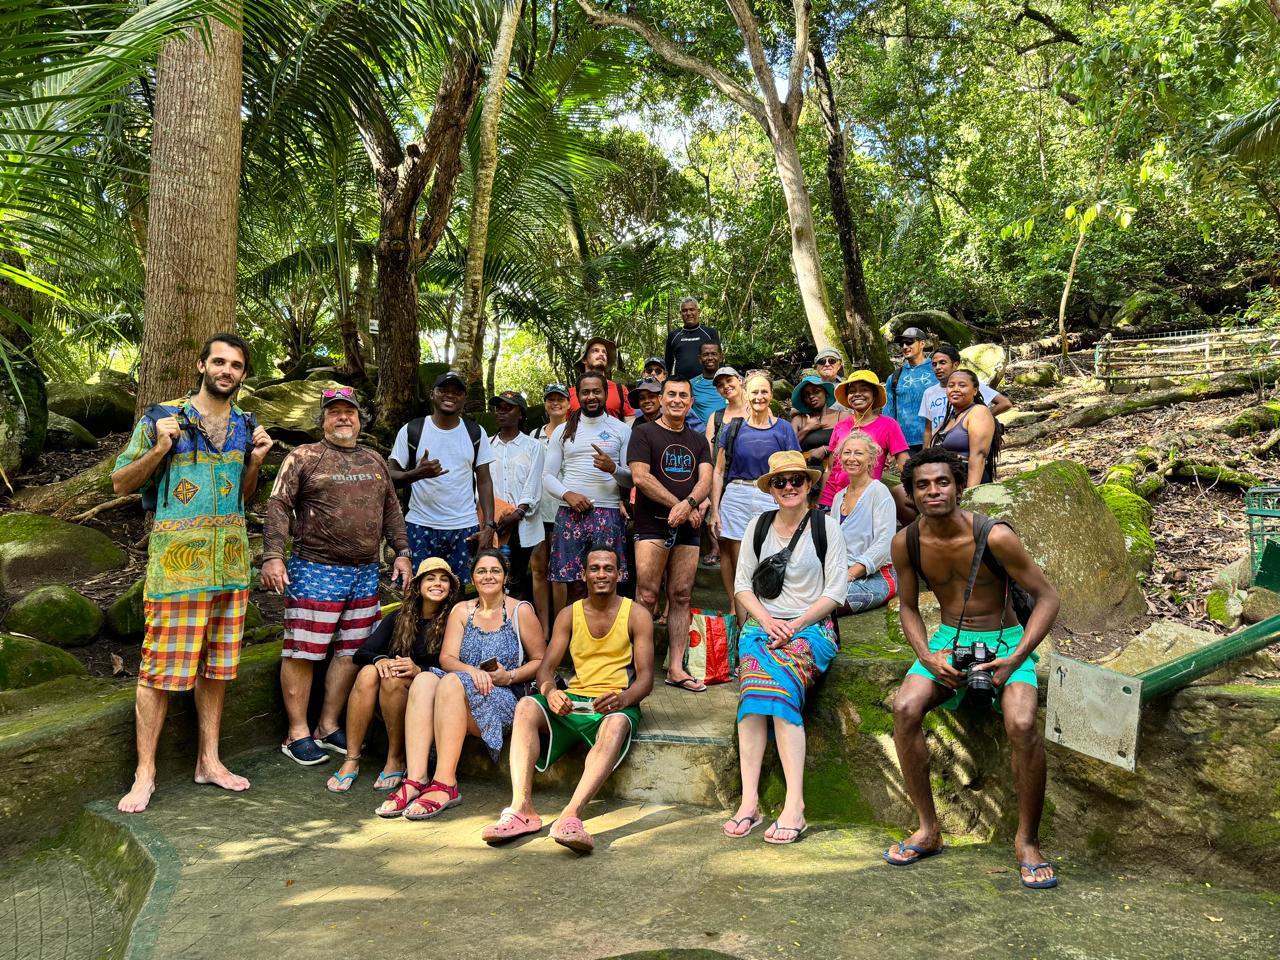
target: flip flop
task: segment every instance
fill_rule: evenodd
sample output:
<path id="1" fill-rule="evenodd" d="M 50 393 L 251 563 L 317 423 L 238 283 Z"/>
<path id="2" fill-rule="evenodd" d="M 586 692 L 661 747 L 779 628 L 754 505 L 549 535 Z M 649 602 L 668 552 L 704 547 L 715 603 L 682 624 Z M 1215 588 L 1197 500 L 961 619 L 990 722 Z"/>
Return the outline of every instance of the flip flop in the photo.
<path id="1" fill-rule="evenodd" d="M 397 789 L 407 774 L 407 771 L 391 772 L 381 771 L 373 784 L 373 789 L 380 791 L 391 791 Z M 390 784 L 391 779 L 396 781 Z"/>
<path id="2" fill-rule="evenodd" d="M 509 807 L 503 809 L 497 822 L 486 827 L 482 832 L 482 840 L 493 847 L 524 836 L 539 833 L 544 825 L 538 816 L 527 817 Z"/>
<path id="3" fill-rule="evenodd" d="M 908 866 L 928 858 L 942 853 L 945 848 L 945 844 L 929 850 L 916 845 L 908 844 L 904 841 L 899 843 L 897 852 L 901 854 L 909 851 L 915 852 L 917 856 L 909 860 L 896 860 L 891 857 L 889 851 L 882 852 L 882 857 L 889 865 L 897 867 Z"/>
<path id="4" fill-rule="evenodd" d="M 758 813 L 735 819 L 730 818 L 722 828 L 725 835 L 731 839 L 740 839 L 749 835 L 755 827 L 763 822 L 763 817 Z M 740 828 L 744 822 L 749 823 L 748 829 L 744 832 L 740 833 L 731 833 L 728 828 L 731 824 L 736 829 Z"/>
<path id="5" fill-rule="evenodd" d="M 326 789 L 332 793 L 345 793 L 350 791 L 352 785 L 358 777 L 359 770 L 353 772 L 344 774 L 334 774 L 330 779 L 338 782 L 339 786 L 335 787 L 331 786 L 326 781 Z"/>
<path id="6" fill-rule="evenodd" d="M 707 688 L 705 684 L 694 678 L 690 677 L 680 681 L 675 681 L 668 679 L 664 679 L 664 684 L 693 693 L 701 693 L 706 692 Z M 689 684 L 695 684 L 696 686 L 689 686 Z"/>
<path id="7" fill-rule="evenodd" d="M 562 817 L 557 820 L 549 835 L 555 842 L 580 854 L 590 853 L 594 848 L 594 842 L 591 836 L 585 829 L 582 820 L 576 817 Z"/>
<path id="8" fill-rule="evenodd" d="M 775 836 L 771 837 L 766 834 L 763 838 L 766 843 L 777 845 L 786 845 L 795 843 L 801 839 L 807 831 L 808 827 L 807 823 L 799 827 L 781 827 L 776 819 L 771 827 L 775 832 Z M 779 830 L 795 833 L 790 839 L 776 839 L 776 833 Z"/>
<path id="9" fill-rule="evenodd" d="M 1049 889 L 1057 886 L 1058 880 L 1057 875 L 1038 881 L 1033 879 L 1036 870 L 1048 867 L 1054 869 L 1053 865 L 1047 861 L 1034 864 L 1026 863 L 1019 863 L 1020 868 L 1029 872 L 1032 877 L 1021 876 L 1021 882 L 1024 887 L 1031 889 Z"/>

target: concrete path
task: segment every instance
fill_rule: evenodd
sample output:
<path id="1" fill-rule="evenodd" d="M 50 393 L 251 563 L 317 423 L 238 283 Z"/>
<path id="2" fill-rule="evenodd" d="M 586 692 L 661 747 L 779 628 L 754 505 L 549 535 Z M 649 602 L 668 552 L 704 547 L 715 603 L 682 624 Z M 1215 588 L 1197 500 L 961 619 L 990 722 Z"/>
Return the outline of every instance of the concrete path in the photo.
<path id="1" fill-rule="evenodd" d="M 0 870 L 0 960 L 52 960 L 56 958 L 97 958 L 108 954 L 121 934 L 122 919 L 118 908 L 89 865 L 79 856 L 65 849 L 51 849 L 30 854 Z"/>
<path id="2" fill-rule="evenodd" d="M 276 753 L 259 753 L 236 764 L 254 781 L 253 790 L 239 797 L 181 782 L 164 786 L 148 812 L 128 821 L 161 863 L 153 901 L 139 918 L 133 954 L 138 960 L 264 958 L 274 960 L 440 958 L 591 960 L 644 951 L 712 951 L 738 958 L 993 958 L 1269 958 L 1280 956 L 1280 898 L 1061 861 L 1062 887 L 1048 892 L 1023 890 L 1009 849 L 983 845 L 960 846 L 914 868 L 892 869 L 879 860 L 889 837 L 877 829 L 815 830 L 795 847 L 768 847 L 757 830 L 748 840 L 731 841 L 720 834 L 721 814 L 697 808 L 612 800 L 596 803 L 586 824 L 598 841 L 596 854 L 581 858 L 542 837 L 493 850 L 479 840 L 480 831 L 507 801 L 496 783 L 463 783 L 464 805 L 427 824 L 380 820 L 370 815 L 379 798 L 364 775 L 348 797 L 324 792 L 325 768 L 301 769 Z M 549 824 L 564 797 L 541 796 L 540 809 Z"/>

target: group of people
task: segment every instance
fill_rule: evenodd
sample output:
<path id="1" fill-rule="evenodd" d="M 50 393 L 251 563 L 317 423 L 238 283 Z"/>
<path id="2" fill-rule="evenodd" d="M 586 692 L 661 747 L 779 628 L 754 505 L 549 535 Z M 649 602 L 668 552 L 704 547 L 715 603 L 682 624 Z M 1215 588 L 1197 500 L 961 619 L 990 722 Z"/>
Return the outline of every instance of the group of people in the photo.
<path id="1" fill-rule="evenodd" d="M 1017 849 L 1028 886 L 1057 882 L 1035 840 L 1045 781 L 1043 747 L 1036 732 L 1033 651 L 1054 621 L 1057 597 L 1009 527 L 998 527 L 984 543 L 989 569 L 967 590 L 959 589 L 979 547 L 957 494 L 990 476 L 991 411 L 1003 403 L 942 344 L 925 363 L 923 333 L 911 327 L 898 338 L 905 362 L 884 385 L 869 369 L 842 378 L 840 354 L 824 350 L 792 393 L 790 417 L 775 414 L 771 377 L 726 366 L 717 330 L 700 322 L 698 304 L 681 304 L 682 322 L 630 389 L 614 379 L 617 346 L 602 336 L 587 341 L 574 385 L 549 384 L 543 395 L 547 423 L 526 434 L 527 400 L 515 390 L 491 398 L 498 429 L 491 437 L 464 415 L 466 381 L 447 371 L 432 384 L 430 413 L 400 427 L 388 458 L 357 442 L 368 416 L 351 387 L 324 389 L 318 415 L 324 439 L 292 449 L 279 468 L 266 512 L 260 584 L 285 596 L 281 684 L 289 728 L 280 749 L 300 765 L 344 758 L 325 786 L 337 794 L 354 788 L 370 726 L 381 718 L 388 750 L 372 787 L 388 793 L 376 815 L 430 820 L 461 802 L 457 767 L 466 736 L 479 737 L 493 758 L 510 742 L 513 799 L 483 835 L 493 845 L 543 829 L 532 801 L 532 778 L 580 742 L 588 748 L 584 775 L 550 831 L 557 843 L 582 852 L 594 844 L 581 819 L 586 805 L 625 756 L 655 679 L 654 623 L 665 623 L 670 644 L 663 682 L 693 695 L 707 688 L 685 669 L 692 586 L 701 555 L 720 566 L 729 605 L 740 615 L 738 736 L 744 795 L 724 834 L 743 838 L 761 822 L 757 790 L 765 747 L 774 738 L 788 786 L 783 809 L 763 836 L 768 843 L 791 844 L 803 835 L 804 702 L 839 647 L 833 615 L 875 608 L 900 594 L 903 632 L 919 656 L 895 702 L 895 740 L 921 829 L 884 856 L 897 866 L 941 851 L 921 725 L 926 711 L 963 695 L 966 674 L 951 666 L 951 649 L 981 635 L 996 658 L 978 666 L 998 683 L 1022 801 Z M 192 394 L 146 411 L 112 474 L 117 492 L 157 491 L 145 591 L 147 623 L 137 702 L 138 761 L 134 785 L 118 806 L 127 813 L 145 809 L 155 788 L 155 753 L 169 691 L 194 689 L 201 720 L 195 779 L 239 791 L 250 785 L 218 759 L 218 728 L 226 681 L 234 677 L 251 577 L 244 513 L 273 440 L 232 399 L 248 371 L 248 346 L 235 335 L 217 335 L 204 345 Z M 928 639 L 915 602 L 920 579 L 935 585 L 945 625 Z M 378 575 L 385 542 L 403 603 L 382 617 Z M 1037 603 L 1025 628 L 1013 615 L 1008 583 L 1018 583 Z M 323 702 L 309 712 L 314 664 L 327 660 Z M 898 497 L 880 480 L 889 460 L 903 479 Z M 567 654 L 573 662 L 568 682 L 558 672 Z"/>

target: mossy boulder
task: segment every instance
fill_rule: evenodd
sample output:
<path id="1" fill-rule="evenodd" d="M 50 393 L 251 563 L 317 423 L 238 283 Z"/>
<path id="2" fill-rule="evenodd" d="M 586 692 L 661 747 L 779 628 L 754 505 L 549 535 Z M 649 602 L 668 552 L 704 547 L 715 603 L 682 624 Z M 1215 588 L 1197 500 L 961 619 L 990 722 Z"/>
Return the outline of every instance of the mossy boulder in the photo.
<path id="1" fill-rule="evenodd" d="M 141 640 L 145 631 L 144 594 L 145 580 L 139 579 L 108 607 L 105 618 L 106 625 L 111 634 L 122 639 L 134 639 Z"/>
<path id="2" fill-rule="evenodd" d="M 137 379 L 126 372 L 105 368 L 97 372 L 96 379 L 98 383 L 117 387 L 132 395 L 136 396 L 138 385 Z"/>
<path id="3" fill-rule="evenodd" d="M 111 433 L 126 432 L 132 429 L 134 421 L 134 398 L 121 388 L 113 384 L 69 383 L 50 383 L 48 389 L 48 407 L 49 411 L 76 421 L 96 437 L 101 437 Z"/>
<path id="4" fill-rule="evenodd" d="M 91 528 L 32 513 L 11 513 L 0 517 L 0 591 L 13 598 L 43 584 L 75 584 L 104 572 L 124 567 L 126 559 L 124 551 L 101 532 Z"/>
<path id="5" fill-rule="evenodd" d="M 1242 615 L 1242 621 L 1247 624 L 1257 623 L 1275 616 L 1280 615 L 1280 593 L 1260 587 L 1254 587 L 1249 589 L 1243 604 Z"/>
<path id="6" fill-rule="evenodd" d="M 1206 616 L 1211 620 L 1229 629 L 1235 629 L 1242 621 L 1245 595 L 1242 591 L 1218 589 L 1214 589 L 1206 596 Z"/>
<path id="7" fill-rule="evenodd" d="M 1102 631 L 1130 621 L 1146 610 L 1135 570 L 1130 565 L 1124 532 L 1082 465 L 1062 459 L 997 483 L 985 484 L 964 492 L 963 506 L 1009 521 L 1059 594 L 1062 604 L 1057 624 L 1072 632 Z"/>
<path id="8" fill-rule="evenodd" d="M 294 444 L 312 442 L 323 438 L 323 431 L 319 424 L 320 401 L 323 390 L 344 386 L 333 379 L 289 381 L 261 388 L 252 395 L 242 399 L 240 404 L 244 410 L 252 412 L 273 437 Z"/>
<path id="9" fill-rule="evenodd" d="M 46 387 L 43 376 L 37 367 L 15 356 L 8 367 L 0 371 L 0 468 L 9 474 L 33 462 L 43 449 L 47 424 L 47 410 Z"/>
<path id="10" fill-rule="evenodd" d="M 57 647 L 32 638 L 8 633 L 0 633 L 0 690 L 11 690 L 29 687 L 64 676 L 86 674 L 85 668 L 76 657 Z"/>
<path id="11" fill-rule="evenodd" d="M 925 309 L 909 311 L 897 314 L 884 324 L 881 329 L 884 336 L 891 340 L 909 326 L 922 327 L 930 336 L 931 345 L 941 341 L 949 342 L 959 349 L 963 349 L 974 341 L 974 333 L 973 329 L 950 314 L 940 310 Z"/>
<path id="12" fill-rule="evenodd" d="M 978 343 L 961 349 L 961 366 L 972 370 L 992 388 L 998 385 L 1003 375 L 1007 359 L 1004 347 L 994 343 Z"/>
<path id="13" fill-rule="evenodd" d="M 103 619 L 102 611 L 91 601 L 68 586 L 61 584 L 48 584 L 31 591 L 15 602 L 4 618 L 4 626 L 8 631 L 26 635 L 59 647 L 77 647 L 90 643 L 100 631 Z"/>
<path id="14" fill-rule="evenodd" d="M 1057 383 L 1060 378 L 1060 371 L 1057 364 L 1049 362 L 1036 362 L 1018 370 L 1013 376 L 1013 382 L 1019 386 L 1030 387 L 1048 387 Z"/>
<path id="15" fill-rule="evenodd" d="M 1124 538 L 1129 559 L 1137 570 L 1150 572 L 1157 549 L 1150 529 L 1155 511 L 1147 500 L 1118 484 L 1105 483 L 1096 488 L 1119 525 Z"/>
<path id="16" fill-rule="evenodd" d="M 45 450 L 74 451 L 91 449 L 97 446 L 98 440 L 85 427 L 73 420 L 56 413 L 49 413 L 45 440 Z"/>

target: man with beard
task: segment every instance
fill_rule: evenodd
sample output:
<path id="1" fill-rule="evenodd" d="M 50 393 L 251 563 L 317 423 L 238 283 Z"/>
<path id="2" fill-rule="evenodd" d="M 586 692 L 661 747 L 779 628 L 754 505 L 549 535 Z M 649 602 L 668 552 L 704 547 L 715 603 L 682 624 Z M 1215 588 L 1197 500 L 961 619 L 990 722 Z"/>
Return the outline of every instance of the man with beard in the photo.
<path id="1" fill-rule="evenodd" d="M 620 580 L 629 576 L 624 558 L 626 530 L 620 486 L 631 486 L 632 477 L 624 461 L 631 434 L 630 427 L 605 411 L 606 379 L 602 373 L 588 370 L 579 377 L 576 390 L 582 404 L 551 436 L 546 453 L 543 482 L 545 495 L 557 498 L 563 505 L 557 510 L 548 576 L 555 586 L 557 608 L 564 608 L 572 589 L 575 600 L 582 595 L 583 547 L 595 541 L 619 552 Z"/>
<path id="2" fill-rule="evenodd" d="M 666 683 L 694 693 L 706 691 L 706 685 L 688 674 L 683 665 L 689 638 L 691 594 L 700 552 L 701 525 L 709 504 L 712 473 L 710 446 L 704 434 L 687 426 L 685 419 L 692 399 L 689 382 L 672 376 L 663 385 L 661 415 L 654 421 L 636 425 L 628 445 L 627 458 L 637 492 L 635 516 L 637 599 L 656 615 L 659 590 L 666 575 L 670 653 Z"/>
<path id="3" fill-rule="evenodd" d="M 928 749 L 923 730 L 924 717 L 939 705 L 953 710 L 968 693 L 977 697 L 986 686 L 991 705 L 1002 714 L 1011 749 L 1019 820 L 1014 842 L 1023 886 L 1040 889 L 1057 885 L 1054 867 L 1043 859 L 1038 838 L 1046 781 L 1045 749 L 1037 727 L 1038 695 L 1033 653 L 1055 621 L 1060 598 L 1010 526 L 957 508 L 967 473 L 963 460 L 950 451 L 931 447 L 910 459 L 903 469 L 902 481 L 921 517 L 894 537 L 891 552 L 899 583 L 901 629 L 918 656 L 894 698 L 894 739 L 904 784 L 919 816 L 919 827 L 908 839 L 890 847 L 883 857 L 892 866 L 906 866 L 943 851 L 942 837 L 931 790 Z M 918 605 L 920 584 L 933 591 L 940 607 L 941 625 L 928 639 Z M 1013 585 L 1020 585 L 1035 602 L 1024 629 L 1013 612 Z M 964 673 L 952 662 L 960 649 L 976 652 L 980 642 L 995 655 L 985 663 L 973 662 Z M 976 558 L 979 528 L 988 531 L 982 556 Z M 990 680 L 981 687 L 972 680 L 976 672 L 985 672 Z"/>
<path id="4" fill-rule="evenodd" d="M 144 599 L 146 624 L 135 704 L 137 763 L 132 789 L 118 802 L 118 810 L 131 814 L 145 810 L 155 789 L 157 745 L 167 711 L 169 691 L 194 690 L 199 723 L 194 781 L 237 792 L 249 789 L 249 781 L 229 771 L 220 760 L 218 742 L 227 680 L 235 679 L 250 585 L 249 551 L 245 525 L 245 505 L 256 490 L 260 467 L 273 442 L 263 428 L 231 401 L 249 370 L 248 343 L 233 334 L 222 333 L 207 340 L 197 361 L 197 388 L 186 397 L 151 406 L 140 419 L 112 474 L 113 489 L 120 495 L 142 490 L 145 505 L 154 497 L 155 520 L 149 540 Z"/>
<path id="5" fill-rule="evenodd" d="M 412 576 L 405 525 L 386 462 L 377 452 L 356 443 L 365 416 L 351 387 L 324 389 L 319 410 L 324 440 L 295 448 L 281 464 L 267 508 L 261 581 L 264 588 L 286 594 L 280 679 L 289 728 L 281 751 L 302 766 L 326 762 L 329 752 L 347 754 L 345 732 L 339 722 L 357 672 L 352 658 L 381 620 L 378 587 L 380 547 L 384 538 L 396 552 L 393 580 L 406 587 Z M 324 700 L 314 732 L 307 723 L 314 663 L 324 660 L 337 639 L 326 674 Z M 285 552 L 292 514 L 294 521 L 292 549 L 286 565 Z"/>
<path id="6" fill-rule="evenodd" d="M 593 336 L 585 344 L 581 355 L 575 366 L 579 374 L 589 371 L 597 372 L 603 375 L 606 381 L 605 411 L 616 419 L 626 421 L 634 415 L 635 411 L 629 401 L 626 388 L 621 384 L 611 379 L 611 373 L 617 366 L 617 343 L 605 337 Z M 576 387 L 570 387 L 570 412 L 578 410 L 579 404 Z"/>
<path id="7" fill-rule="evenodd" d="M 922 449 L 924 442 L 924 424 L 918 413 L 924 395 L 928 388 L 938 384 L 938 379 L 925 354 L 926 333 L 919 328 L 907 327 L 896 339 L 904 361 L 889 377 L 885 384 L 887 399 L 883 414 L 897 421 L 913 455 Z"/>
<path id="8" fill-rule="evenodd" d="M 405 518 L 413 570 L 428 556 L 442 557 L 466 584 L 471 566 L 468 542 L 477 539 L 479 550 L 492 545 L 495 528 L 493 490 L 489 465 L 493 460 L 491 443 L 478 424 L 461 416 L 466 396 L 466 383 L 459 373 L 449 371 L 437 377 L 432 390 L 432 415 L 408 423 L 398 431 L 387 465 L 396 487 L 412 484 L 409 505 Z M 477 525 L 477 500 L 481 517 Z"/>

